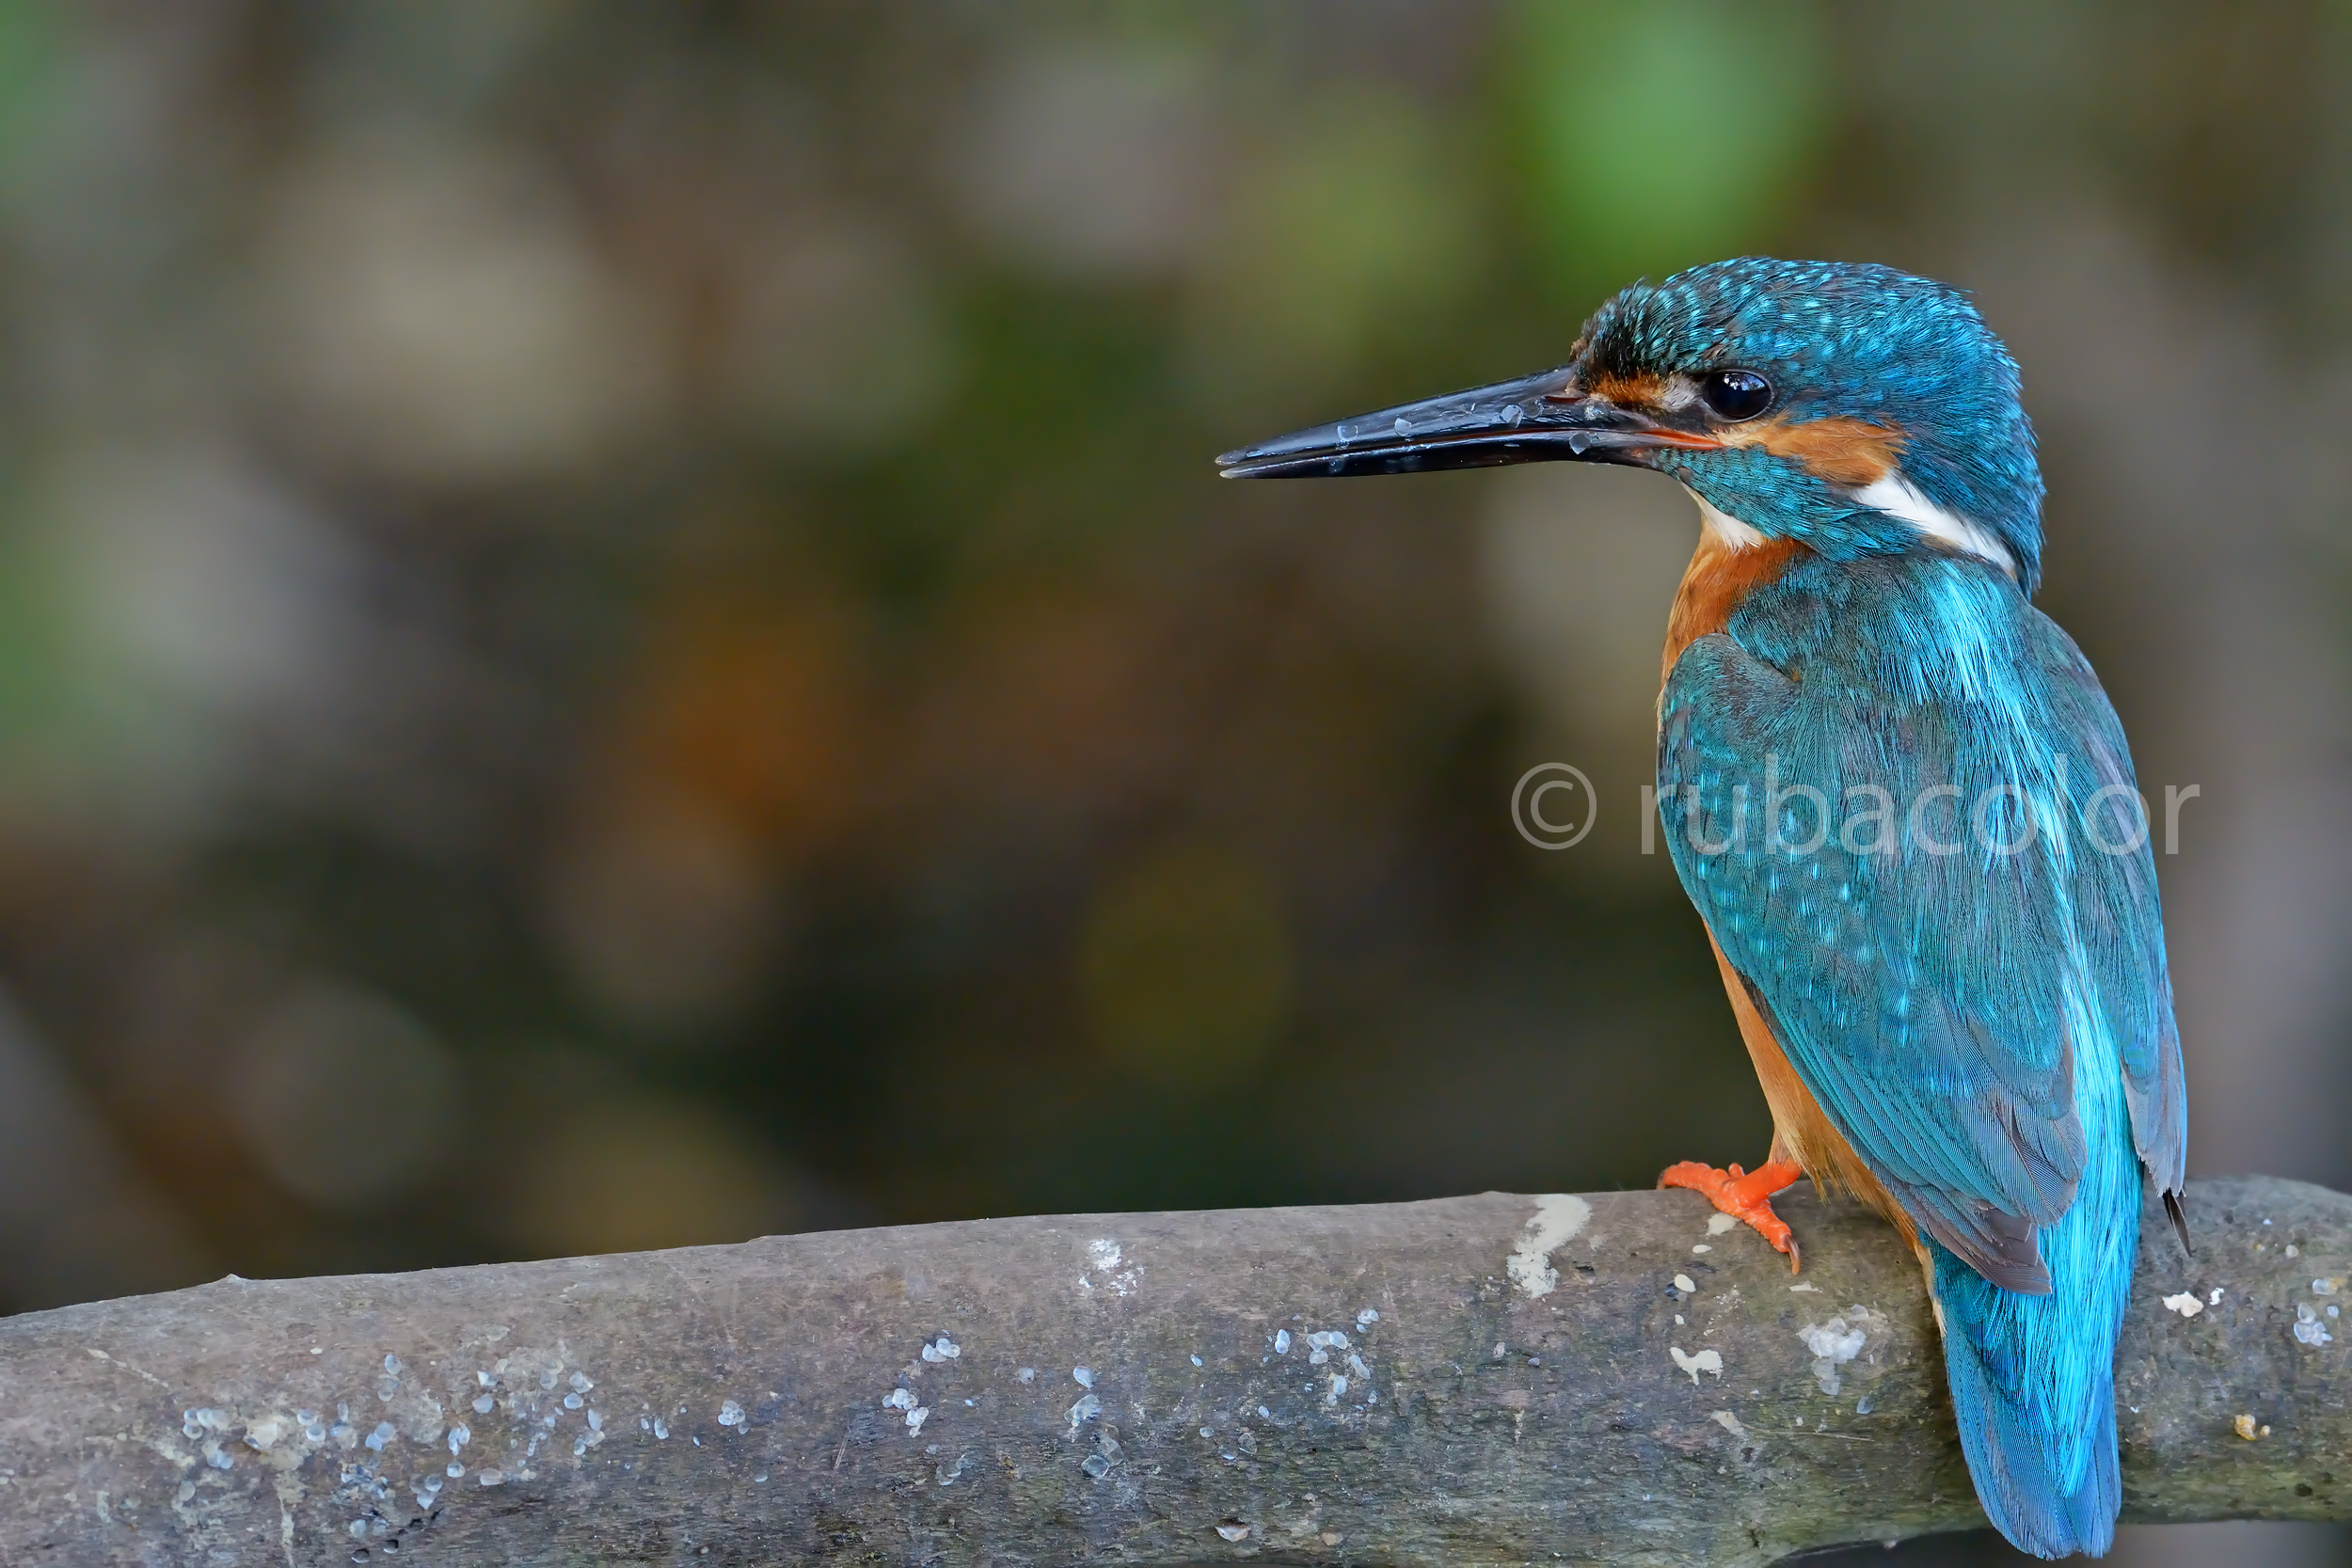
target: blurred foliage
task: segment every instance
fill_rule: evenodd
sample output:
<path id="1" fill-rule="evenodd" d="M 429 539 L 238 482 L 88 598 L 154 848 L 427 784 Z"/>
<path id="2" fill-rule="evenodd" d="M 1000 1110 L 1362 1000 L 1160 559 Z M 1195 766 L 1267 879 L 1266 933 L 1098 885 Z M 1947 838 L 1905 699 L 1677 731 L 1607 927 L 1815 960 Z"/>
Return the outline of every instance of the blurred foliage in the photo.
<path id="1" fill-rule="evenodd" d="M 1112 1061 L 1154 1084 L 1195 1089 L 1220 1085 L 1248 1073 L 1275 1048 L 1289 1020 L 1293 985 L 1289 935 L 1272 890 L 1259 866 L 1211 845 L 1160 846 L 1104 892 L 1087 916 L 1080 935 L 1079 977 L 1095 1041 Z"/>
<path id="2" fill-rule="evenodd" d="M 1469 168 L 1442 139 L 1445 128 L 1407 95 L 1360 89 L 1325 94 L 1300 110 L 1283 135 L 1237 173 L 1211 280 L 1199 307 L 1208 409 L 1221 417 L 1278 418 L 1307 395 L 1328 395 L 1360 374 L 1371 352 L 1383 344 L 1426 339 L 1443 330 L 1449 311 L 1479 293 L 1486 272 Z"/>
<path id="3" fill-rule="evenodd" d="M 1577 309 L 1635 277 L 1661 277 L 1679 268 L 1739 252 L 1770 232 L 1816 165 L 1827 119 L 1828 67 L 1824 21 L 1810 4 L 1688 0 L 1632 7 L 1590 0 L 1534 0 L 1513 8 L 1498 31 L 1514 146 L 1525 165 L 1524 192 L 1552 280 Z"/>

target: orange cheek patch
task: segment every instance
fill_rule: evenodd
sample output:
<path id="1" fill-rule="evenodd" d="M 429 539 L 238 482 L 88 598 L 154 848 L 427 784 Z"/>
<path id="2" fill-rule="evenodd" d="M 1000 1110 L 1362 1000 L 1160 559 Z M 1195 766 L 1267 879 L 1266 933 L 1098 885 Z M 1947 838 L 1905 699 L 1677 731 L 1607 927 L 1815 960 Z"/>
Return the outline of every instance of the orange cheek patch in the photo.
<path id="1" fill-rule="evenodd" d="M 1667 384 L 1662 377 L 1648 374 L 1620 375 L 1605 372 L 1598 372 L 1583 382 L 1581 389 L 1584 393 L 1606 399 L 1619 408 L 1650 410 L 1660 407 L 1667 390 Z"/>
<path id="2" fill-rule="evenodd" d="M 1800 462 L 1823 482 L 1845 488 L 1861 490 L 1893 471 L 1905 440 L 1900 432 L 1854 418 L 1838 417 L 1796 423 L 1773 421 L 1726 430 L 1722 434 L 1725 445 L 1756 445 L 1774 454 Z"/>

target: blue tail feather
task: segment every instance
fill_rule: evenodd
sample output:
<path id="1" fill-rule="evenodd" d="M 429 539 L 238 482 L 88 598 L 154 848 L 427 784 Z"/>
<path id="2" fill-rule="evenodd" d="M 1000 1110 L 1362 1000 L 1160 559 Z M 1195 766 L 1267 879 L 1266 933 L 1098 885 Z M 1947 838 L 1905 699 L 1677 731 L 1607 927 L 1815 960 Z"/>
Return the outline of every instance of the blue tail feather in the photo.
<path id="1" fill-rule="evenodd" d="M 2008 1378 L 1994 1370 L 2012 1358 L 2000 1353 L 2014 1349 L 1978 1323 L 1963 1327 L 1952 1296 L 1993 1290 L 1954 1259 L 1949 1264 L 1968 1276 L 1948 1295 L 1944 1274 L 1951 1256 L 1938 1248 L 1938 1297 L 1946 1306 L 1947 1375 L 1966 1458 L 1980 1501 L 1995 1528 L 2018 1548 L 2050 1560 L 2077 1553 L 2103 1556 L 2111 1545 L 2120 1496 L 2111 1375 L 2099 1380 L 2073 1433 L 2040 1430 L 2029 1402 L 2013 1397 Z"/>
<path id="2" fill-rule="evenodd" d="M 1933 1292 L 1942 1312 L 1947 1376 L 1964 1451 L 1980 1501 L 1994 1525 L 2015 1546 L 2043 1558 L 2105 1554 L 2111 1545 L 2121 1502 L 2112 1366 L 2137 1246 L 2141 1195 L 2139 1174 L 2119 1093 L 2094 1094 L 2082 1108 L 2091 1150 L 2074 1203 L 2058 1224 L 2040 1233 L 2041 1249 L 2054 1287 L 2048 1296 L 2023 1295 L 1995 1287 L 1932 1241 Z"/>

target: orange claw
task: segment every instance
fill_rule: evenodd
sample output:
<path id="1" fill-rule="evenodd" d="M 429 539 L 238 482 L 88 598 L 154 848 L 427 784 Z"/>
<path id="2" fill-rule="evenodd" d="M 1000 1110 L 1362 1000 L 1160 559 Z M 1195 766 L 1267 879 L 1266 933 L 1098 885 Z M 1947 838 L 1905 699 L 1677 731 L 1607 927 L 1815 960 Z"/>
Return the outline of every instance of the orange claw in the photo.
<path id="1" fill-rule="evenodd" d="M 1772 1196 L 1794 1183 L 1805 1172 L 1793 1162 L 1771 1160 L 1753 1173 L 1745 1173 L 1737 1163 L 1724 1169 L 1687 1161 L 1669 1166 L 1659 1178 L 1658 1187 L 1695 1190 L 1708 1197 L 1717 1210 L 1747 1224 L 1764 1237 L 1773 1247 L 1790 1258 L 1792 1274 L 1801 1266 L 1800 1249 L 1788 1225 L 1777 1216 L 1771 1204 Z"/>

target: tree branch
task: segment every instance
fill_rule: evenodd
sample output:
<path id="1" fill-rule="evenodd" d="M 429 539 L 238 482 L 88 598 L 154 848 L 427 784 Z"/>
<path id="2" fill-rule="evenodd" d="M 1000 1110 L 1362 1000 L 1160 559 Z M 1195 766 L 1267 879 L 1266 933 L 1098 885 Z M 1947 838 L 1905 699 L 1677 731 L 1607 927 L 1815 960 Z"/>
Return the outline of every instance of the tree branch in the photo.
<path id="1" fill-rule="evenodd" d="M 1857 1210 L 1788 1195 L 1807 1265 L 1800 1278 L 1744 1228 L 1723 1233 L 1694 1195 L 1642 1192 L 1544 1199 L 1498 1195 L 1404 1205 L 1004 1220 L 777 1238 L 737 1246 L 379 1276 L 219 1284 L 0 1322 L 0 1561 L 103 1563 L 695 1561 L 1059 1562 L 1763 1562 L 1803 1547 L 1981 1524 L 1961 1460 L 1917 1267 L 1888 1227 Z M 2352 1480 L 2352 1349 L 2318 1282 L 2352 1275 L 2352 1199 L 2302 1184 L 2247 1178 L 2195 1185 L 2196 1259 L 2151 1223 L 2119 1366 L 2128 1519 L 2344 1518 Z"/>

